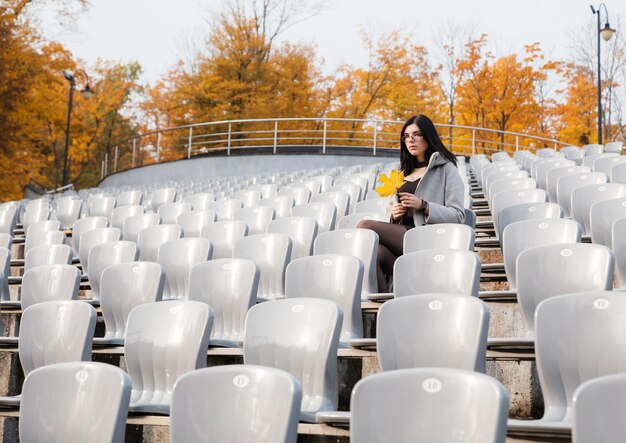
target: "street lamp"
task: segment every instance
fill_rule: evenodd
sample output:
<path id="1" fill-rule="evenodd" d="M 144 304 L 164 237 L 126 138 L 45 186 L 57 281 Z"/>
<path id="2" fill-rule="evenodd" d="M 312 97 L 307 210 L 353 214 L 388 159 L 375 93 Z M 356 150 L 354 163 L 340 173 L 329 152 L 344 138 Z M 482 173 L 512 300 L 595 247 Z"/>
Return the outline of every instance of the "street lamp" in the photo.
<path id="1" fill-rule="evenodd" d="M 604 3 L 600 3 L 597 10 L 591 4 L 590 7 L 593 14 L 597 15 L 597 90 L 597 94 L 598 108 L 597 112 L 598 116 L 598 144 L 602 144 L 602 117 L 601 94 L 601 57 L 600 53 L 601 49 L 601 38 L 605 41 L 609 41 L 615 32 L 615 30 L 610 27 L 608 20 L 608 12 Z M 600 12 L 602 7 L 604 8 L 606 20 L 604 27 L 601 30 L 601 23 Z"/>
<path id="2" fill-rule="evenodd" d="M 94 91 L 91 89 L 89 76 L 82 70 L 78 70 L 75 72 L 68 70 L 63 71 L 64 78 L 70 82 L 70 86 L 68 104 L 68 109 L 66 131 L 66 136 L 64 154 L 64 156 L 62 186 L 66 186 L 68 179 L 68 153 L 70 141 L 70 128 L 71 116 L 73 105 L 73 97 L 76 86 L 76 75 L 84 76 L 85 86 L 80 92 L 85 99 L 88 99 L 94 95 Z"/>

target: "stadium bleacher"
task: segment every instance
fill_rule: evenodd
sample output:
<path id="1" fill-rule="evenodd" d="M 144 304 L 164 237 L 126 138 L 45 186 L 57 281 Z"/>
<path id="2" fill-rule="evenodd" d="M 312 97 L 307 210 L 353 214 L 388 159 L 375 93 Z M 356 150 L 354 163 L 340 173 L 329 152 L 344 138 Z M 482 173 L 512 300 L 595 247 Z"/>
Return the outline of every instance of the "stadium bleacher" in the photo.
<path id="1" fill-rule="evenodd" d="M 626 265 L 626 186 L 613 171 L 626 163 L 620 153 L 596 145 L 573 149 L 504 152 L 460 158 L 459 172 L 465 183 L 467 209 L 476 218 L 476 226 L 436 225 L 413 228 L 405 238 L 405 253 L 396 263 L 391 294 L 377 294 L 374 264 L 378 239 L 369 231 L 353 227 L 364 218 L 387 220 L 389 201 L 375 194 L 378 174 L 399 166 L 394 162 L 136 185 L 106 186 L 0 205 L 0 275 L 2 335 L 0 342 L 0 400 L 0 428 L 4 441 L 29 440 L 47 413 L 51 416 L 48 430 L 73 427 L 89 441 L 177 442 L 212 435 L 220 441 L 328 442 L 394 442 L 418 433 L 429 441 L 590 441 L 588 436 L 599 433 L 588 411 L 601 407 L 598 392 L 625 390 L 623 360 L 624 302 L 620 300 Z M 61 416 L 62 403 L 85 400 L 84 408 L 109 408 L 96 435 L 84 433 L 88 415 Z M 32 314 L 49 306 L 56 315 L 48 314 L 47 329 L 56 321 L 59 334 L 43 328 L 32 336 Z M 70 317 L 69 306 L 87 306 L 86 327 Z M 107 397 L 92 406 L 86 401 L 106 389 Z M 465 435 L 468 439 L 446 440 L 446 435 Z"/>

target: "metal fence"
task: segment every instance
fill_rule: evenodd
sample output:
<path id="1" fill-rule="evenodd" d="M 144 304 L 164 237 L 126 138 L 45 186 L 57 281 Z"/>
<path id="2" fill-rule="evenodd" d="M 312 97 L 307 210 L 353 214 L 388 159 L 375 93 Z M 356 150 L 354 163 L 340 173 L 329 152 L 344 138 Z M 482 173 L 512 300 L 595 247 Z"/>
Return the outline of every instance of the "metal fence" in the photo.
<path id="1" fill-rule="evenodd" d="M 344 149 L 359 148 L 360 153 L 369 153 L 374 157 L 381 148 L 399 148 L 399 135 L 403 121 L 326 118 L 278 118 L 274 119 L 256 119 L 207 122 L 158 130 L 117 142 L 110 158 L 107 154 L 102 162 L 101 179 L 112 173 L 144 165 L 166 162 L 214 152 L 229 155 L 235 150 L 266 148 L 275 154 L 286 153 L 299 147 L 317 147 L 323 155 L 338 148 Z M 455 154 L 464 155 L 502 151 L 513 152 L 522 149 L 534 151 L 540 148 L 558 149 L 569 145 L 557 140 L 530 135 L 468 126 L 436 124 L 442 140 Z"/>

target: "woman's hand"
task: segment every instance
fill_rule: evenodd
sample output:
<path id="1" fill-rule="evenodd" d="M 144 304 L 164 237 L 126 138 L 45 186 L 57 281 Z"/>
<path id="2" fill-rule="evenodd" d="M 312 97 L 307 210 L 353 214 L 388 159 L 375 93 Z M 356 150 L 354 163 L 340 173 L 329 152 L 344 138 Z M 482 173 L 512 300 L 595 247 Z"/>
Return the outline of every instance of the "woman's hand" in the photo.
<path id="1" fill-rule="evenodd" d="M 392 206 L 391 211 L 391 215 L 393 220 L 396 221 L 400 219 L 401 217 L 407 213 L 407 208 L 406 208 L 399 203 L 394 203 Z"/>
<path id="2" fill-rule="evenodd" d="M 413 194 L 405 192 L 398 193 L 399 197 L 400 205 L 406 209 L 410 208 L 416 210 L 421 209 L 422 205 L 422 200 Z"/>

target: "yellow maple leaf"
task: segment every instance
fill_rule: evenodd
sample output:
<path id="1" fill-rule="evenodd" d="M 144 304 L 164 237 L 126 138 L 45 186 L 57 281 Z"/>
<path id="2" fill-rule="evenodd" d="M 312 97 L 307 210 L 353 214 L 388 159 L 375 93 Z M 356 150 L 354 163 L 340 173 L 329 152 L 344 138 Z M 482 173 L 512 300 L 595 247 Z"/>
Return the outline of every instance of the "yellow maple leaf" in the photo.
<path id="1" fill-rule="evenodd" d="M 379 174 L 379 181 L 383 184 L 375 189 L 375 191 L 382 197 L 388 197 L 394 195 L 403 184 L 404 182 L 404 176 L 403 172 L 393 169 L 388 176 L 383 173 Z"/>

